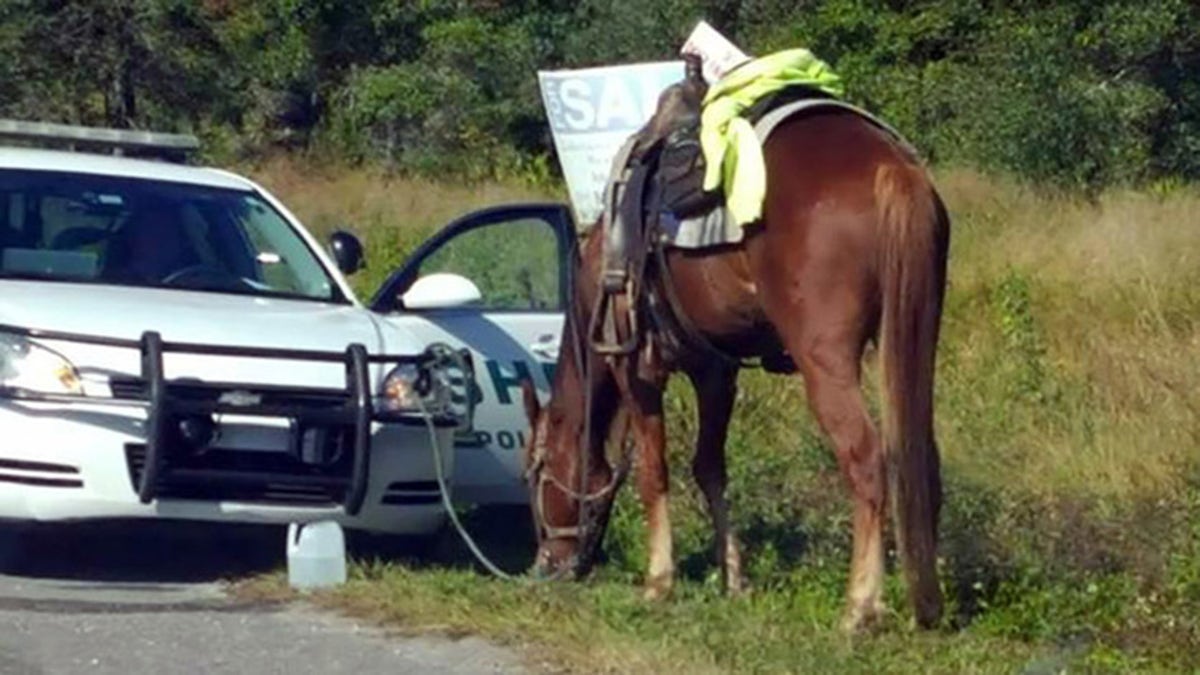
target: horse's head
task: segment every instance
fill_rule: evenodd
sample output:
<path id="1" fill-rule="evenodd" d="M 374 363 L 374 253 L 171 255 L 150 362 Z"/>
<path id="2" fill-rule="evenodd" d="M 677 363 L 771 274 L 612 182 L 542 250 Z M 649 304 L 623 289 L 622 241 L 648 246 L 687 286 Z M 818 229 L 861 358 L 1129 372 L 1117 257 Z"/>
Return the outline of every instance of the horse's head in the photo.
<path id="1" fill-rule="evenodd" d="M 597 457 L 592 449 L 579 447 L 583 437 L 582 406 L 569 410 L 553 401 L 544 407 L 539 404 L 532 382 L 524 381 L 522 387 L 525 407 L 531 430 L 524 449 L 524 465 L 535 529 L 538 540 L 538 549 L 531 573 L 540 577 L 581 577 L 590 570 L 602 539 L 618 482 L 601 451 Z"/>

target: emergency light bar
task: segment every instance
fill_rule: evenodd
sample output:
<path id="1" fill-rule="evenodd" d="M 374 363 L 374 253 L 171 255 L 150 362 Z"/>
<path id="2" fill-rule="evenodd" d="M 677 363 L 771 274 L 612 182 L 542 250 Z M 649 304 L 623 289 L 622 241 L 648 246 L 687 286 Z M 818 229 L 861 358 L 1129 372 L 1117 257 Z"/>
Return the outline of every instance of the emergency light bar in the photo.
<path id="1" fill-rule="evenodd" d="M 117 154 L 129 154 L 139 156 L 148 156 L 175 161 L 183 161 L 187 154 L 199 150 L 199 141 L 195 136 L 189 135 L 78 126 L 4 119 L 0 119 L 0 144 L 9 140 L 37 144 L 46 144 L 60 147 L 64 145 L 70 150 L 99 148 Z"/>

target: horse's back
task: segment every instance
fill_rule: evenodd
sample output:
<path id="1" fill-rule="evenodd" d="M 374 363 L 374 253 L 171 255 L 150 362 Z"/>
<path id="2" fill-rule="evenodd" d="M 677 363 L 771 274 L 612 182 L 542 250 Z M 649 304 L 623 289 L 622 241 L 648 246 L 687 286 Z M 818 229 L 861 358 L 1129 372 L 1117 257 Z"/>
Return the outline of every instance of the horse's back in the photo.
<path id="1" fill-rule="evenodd" d="M 782 125 L 769 138 L 764 149 L 767 172 L 767 193 L 764 205 L 764 231 L 780 237 L 833 237 L 839 243 L 833 250 L 860 255 L 876 236 L 873 228 L 877 223 L 876 185 L 880 172 L 894 170 L 923 172 L 918 163 L 898 141 L 868 120 L 848 111 L 830 110 L 803 115 Z"/>
<path id="2" fill-rule="evenodd" d="M 808 334 L 840 328 L 849 344 L 864 343 L 877 328 L 881 308 L 879 284 L 884 199 L 904 200 L 913 195 L 880 195 L 880 177 L 896 171 L 915 179 L 902 185 L 932 191 L 923 169 L 902 144 L 868 120 L 848 111 L 828 111 L 800 116 L 777 128 L 763 148 L 767 170 L 767 189 L 762 228 L 747 242 L 748 255 L 764 312 L 780 332 L 787 332 L 782 323 L 805 322 Z"/>

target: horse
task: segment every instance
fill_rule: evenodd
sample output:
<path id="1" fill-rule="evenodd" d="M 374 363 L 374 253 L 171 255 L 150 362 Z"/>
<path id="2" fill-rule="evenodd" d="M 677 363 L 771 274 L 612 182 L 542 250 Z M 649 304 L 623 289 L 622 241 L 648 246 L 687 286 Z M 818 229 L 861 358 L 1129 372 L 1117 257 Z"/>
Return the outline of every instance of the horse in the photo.
<path id="1" fill-rule="evenodd" d="M 909 147 L 860 115 L 846 110 L 816 108 L 782 122 L 763 143 L 767 182 L 762 220 L 747 227 L 743 241 L 699 250 L 665 249 L 650 257 L 645 285 L 677 298 L 678 321 L 651 320 L 644 297 L 617 296 L 622 309 L 639 313 L 637 350 L 623 356 L 598 354 L 587 333 L 599 290 L 604 236 L 593 231 L 573 257 L 574 281 L 549 403 L 541 407 L 531 386 L 525 387 L 524 400 L 531 428 L 523 451 L 538 542 L 532 571 L 540 575 L 585 576 L 593 563 L 616 492 L 629 470 L 629 460 L 609 462 L 604 445 L 619 410 L 627 415 L 636 457 L 636 487 L 646 514 L 649 557 L 644 596 L 653 600 L 670 594 L 673 576 L 663 404 L 664 388 L 670 373 L 683 372 L 697 391 L 698 427 L 692 471 L 712 518 L 723 586 L 731 594 L 743 590 L 739 545 L 730 525 L 724 447 L 744 358 L 791 364 L 802 380 L 810 410 L 831 443 L 853 502 L 853 546 L 841 628 L 853 632 L 876 625 L 883 617 L 884 525 L 890 496 L 897 543 L 915 621 L 926 629 L 937 624 L 944 608 L 936 568 L 939 509 L 942 501 L 939 452 L 934 435 L 934 368 L 945 288 L 950 216 L 924 166 Z M 868 414 L 862 389 L 862 361 L 872 343 L 877 347 L 883 408 L 881 434 Z M 687 323 L 691 331 L 671 330 Z"/>

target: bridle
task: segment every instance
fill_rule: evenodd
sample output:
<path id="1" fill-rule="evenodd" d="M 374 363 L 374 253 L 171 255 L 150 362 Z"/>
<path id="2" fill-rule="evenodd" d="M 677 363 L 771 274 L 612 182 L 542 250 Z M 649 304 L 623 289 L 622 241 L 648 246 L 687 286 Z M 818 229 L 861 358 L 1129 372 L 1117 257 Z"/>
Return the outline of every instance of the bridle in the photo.
<path id="1" fill-rule="evenodd" d="M 565 526 L 558 526 L 550 524 L 546 516 L 543 502 L 545 487 L 551 486 L 572 500 L 584 505 L 604 499 L 613 494 L 628 473 L 627 462 L 622 462 L 605 485 L 595 492 L 587 492 L 568 485 L 554 476 L 552 472 L 544 470 L 547 447 L 543 439 L 534 444 L 534 460 L 525 475 L 533 493 L 533 507 L 538 534 L 539 543 L 546 540 L 572 538 L 582 541 L 586 535 L 590 534 L 582 513 L 575 525 Z"/>
<path id="2" fill-rule="evenodd" d="M 580 466 L 578 485 L 574 487 L 555 477 L 545 461 L 550 450 L 540 420 L 532 430 L 532 454 L 525 478 L 531 492 L 531 507 L 540 555 L 549 554 L 542 544 L 551 540 L 572 539 L 576 540 L 576 553 L 572 564 L 555 573 L 557 577 L 570 570 L 578 574 L 583 572 L 589 563 L 598 538 L 592 511 L 593 505 L 614 495 L 628 475 L 632 464 L 631 453 L 625 449 L 607 484 L 594 492 L 587 490 L 591 471 L 591 454 L 593 411 L 592 400 L 592 360 L 585 351 L 589 348 L 581 327 L 587 325 L 578 317 L 577 272 L 583 265 L 577 238 L 568 256 L 570 261 L 567 277 L 567 314 L 572 342 L 571 346 L 575 369 L 584 389 L 584 419 L 579 440 Z M 578 505 L 576 522 L 572 525 L 555 525 L 549 522 L 544 505 L 545 490 L 552 487 Z"/>

